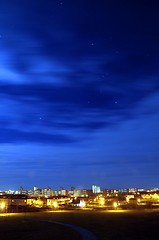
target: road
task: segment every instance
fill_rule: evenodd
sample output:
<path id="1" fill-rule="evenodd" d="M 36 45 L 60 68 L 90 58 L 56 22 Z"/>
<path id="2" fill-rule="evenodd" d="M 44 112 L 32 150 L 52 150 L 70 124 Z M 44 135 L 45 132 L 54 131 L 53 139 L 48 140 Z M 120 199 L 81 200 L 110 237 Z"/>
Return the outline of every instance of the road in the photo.
<path id="1" fill-rule="evenodd" d="M 75 225 L 63 223 L 62 222 L 58 222 L 49 220 L 41 220 L 43 221 L 51 223 L 65 226 L 70 228 L 78 232 L 80 235 L 82 239 L 83 240 L 97 240 L 99 239 L 95 236 L 96 235 L 86 229 L 80 227 Z"/>

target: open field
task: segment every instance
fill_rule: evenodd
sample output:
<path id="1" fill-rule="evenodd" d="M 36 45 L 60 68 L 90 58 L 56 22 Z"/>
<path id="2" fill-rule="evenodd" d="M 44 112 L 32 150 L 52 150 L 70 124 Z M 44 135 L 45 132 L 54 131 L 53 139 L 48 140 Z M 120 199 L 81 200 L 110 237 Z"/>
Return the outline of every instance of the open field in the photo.
<path id="1" fill-rule="evenodd" d="M 102 211 L 77 210 L 75 211 L 59 211 L 32 213 L 19 214 L 13 215 L 8 214 L 7 216 L 3 217 L 0 216 L 0 240 L 9 239 L 9 237 L 5 238 L 3 236 L 9 229 L 12 240 L 15 233 L 17 239 L 38 239 L 42 240 L 46 239 L 65 239 L 72 239 L 77 240 L 79 239 L 79 235 L 68 229 L 62 228 L 56 225 L 50 223 L 44 222 L 40 222 L 40 220 L 50 220 L 73 224 L 83 227 L 93 232 L 102 240 L 140 240 L 153 240 L 158 238 L 159 222 L 159 213 L 155 211 Z M 4 229 L 1 227 L 5 225 Z M 26 234 L 27 238 L 24 238 Z M 51 234 L 55 234 L 55 236 Z"/>
<path id="2" fill-rule="evenodd" d="M 50 224 L 46 222 L 40 222 L 39 220 L 35 221 L 32 221 L 24 216 L 24 214 L 6 214 L 8 215 L 3 216 L 5 215 L 0 216 L 0 239 L 3 240 L 19 240 L 17 239 L 26 240 L 43 240 L 47 239 L 58 240 L 62 239 L 67 240 L 73 240 L 75 239 L 80 240 L 80 238 L 79 234 L 75 231 L 71 229 L 66 227 L 53 224 Z"/>

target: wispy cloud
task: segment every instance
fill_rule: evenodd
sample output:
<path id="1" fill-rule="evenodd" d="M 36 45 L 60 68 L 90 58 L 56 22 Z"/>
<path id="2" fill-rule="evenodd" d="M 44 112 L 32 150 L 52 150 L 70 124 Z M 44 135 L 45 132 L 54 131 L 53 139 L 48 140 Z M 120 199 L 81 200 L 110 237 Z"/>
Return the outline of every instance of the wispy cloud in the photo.
<path id="1" fill-rule="evenodd" d="M 41 146 L 35 150 L 43 156 L 47 162 L 57 150 L 59 160 L 63 165 L 62 159 L 73 157 L 80 167 L 82 163 L 87 169 L 94 168 L 92 175 L 97 176 L 94 170 L 103 164 L 103 177 L 107 164 L 112 172 L 113 167 L 119 164 L 109 152 L 118 151 L 118 156 L 128 152 L 129 158 L 133 155 L 136 162 L 137 156 L 132 153 L 132 144 L 141 152 L 139 146 L 143 146 L 142 150 L 148 153 L 148 149 L 158 156 L 156 146 L 158 139 L 157 129 L 158 119 L 159 74 L 158 65 L 158 25 L 159 19 L 158 10 L 158 3 L 147 1 L 90 1 L 64 1 L 62 5 L 55 1 L 36 1 L 18 0 L 14 1 L 6 0 L 0 0 L 0 145 L 7 148 L 6 153 L 2 153 L 4 160 L 13 147 L 15 148 L 14 159 L 16 154 L 25 161 L 25 156 L 18 152 L 18 148 L 29 144 L 33 146 Z M 107 151 L 111 160 L 105 161 L 105 150 L 108 145 Z M 34 152 L 32 148 L 28 157 L 34 159 Z M 93 156 L 92 149 L 99 149 L 95 154 L 95 158 L 90 161 Z M 49 147 L 47 158 L 46 152 L 42 146 Z M 145 157 L 141 153 L 140 159 L 142 163 Z M 91 153 L 87 161 L 87 155 L 90 150 Z M 121 136 L 119 141 L 114 141 Z M 121 138 L 126 136 L 126 141 Z M 152 143 L 147 143 L 150 138 Z M 79 159 L 79 154 L 84 160 Z M 77 173 L 82 175 L 82 170 Z M 100 154 L 101 160 L 97 159 Z M 134 137 L 134 133 L 139 137 Z M 53 167 L 53 163 L 49 165 Z"/>

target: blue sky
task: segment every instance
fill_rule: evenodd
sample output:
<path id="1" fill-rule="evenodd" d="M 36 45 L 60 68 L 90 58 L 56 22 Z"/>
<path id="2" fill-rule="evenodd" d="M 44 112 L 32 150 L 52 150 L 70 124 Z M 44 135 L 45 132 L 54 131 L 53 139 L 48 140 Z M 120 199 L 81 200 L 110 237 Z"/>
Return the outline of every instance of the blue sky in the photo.
<path id="1" fill-rule="evenodd" d="M 91 188 L 92 183 L 107 188 L 134 187 L 158 187 L 159 153 L 158 149 L 159 141 L 159 114 L 158 110 L 159 102 L 159 72 L 158 67 L 159 57 L 159 35 L 158 31 L 159 19 L 156 1 L 143 0 L 139 1 L 116 1 L 98 1 L 94 0 L 78 1 L 57 1 L 41 0 L 37 1 L 1 0 L 0 5 L 0 128 L 0 161 L 1 165 L 0 184 L 0 189 L 19 188 L 22 184 L 23 188 L 30 188 L 36 185 L 40 187 L 50 186 L 54 189 L 62 186 L 67 189 L 72 186 L 76 187 Z"/>

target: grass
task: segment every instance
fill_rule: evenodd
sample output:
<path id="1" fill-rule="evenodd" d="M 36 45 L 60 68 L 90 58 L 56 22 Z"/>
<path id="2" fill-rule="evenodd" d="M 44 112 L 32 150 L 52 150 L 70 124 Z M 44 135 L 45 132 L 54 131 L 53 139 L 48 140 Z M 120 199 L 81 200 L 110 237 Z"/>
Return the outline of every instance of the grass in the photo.
<path id="1" fill-rule="evenodd" d="M 19 214 L 19 216 L 10 216 L 0 217 L 0 239 L 3 240 L 15 240 L 19 239 L 24 240 L 33 240 L 31 239 L 38 240 L 43 240 L 47 239 L 60 240 L 60 239 L 67 240 L 73 240 L 75 239 L 80 240 L 80 237 L 78 233 L 68 228 L 54 224 L 50 224 L 46 222 L 41 222 L 37 219 L 38 220 L 33 221 L 27 218 L 24 218 L 23 214 Z"/>
<path id="2" fill-rule="evenodd" d="M 39 240 L 52 238 L 53 239 L 65 239 L 72 239 L 77 240 L 79 239 L 79 235 L 69 229 L 65 228 L 61 229 L 61 226 L 57 226 L 53 224 L 45 222 L 38 221 L 44 219 L 50 220 L 73 224 L 83 227 L 93 232 L 98 236 L 100 240 L 154 240 L 158 239 L 159 219 L 159 215 L 157 212 L 149 211 L 123 211 L 119 212 L 107 211 L 86 211 L 82 210 L 80 211 L 57 211 L 42 213 L 34 213 L 20 214 L 14 218 L 12 216 L 3 218 L 3 224 L 2 222 L 2 217 L 0 217 L 0 239 L 2 240 L 10 238 L 1 238 L 1 232 L 6 233 L 10 228 L 10 237 L 14 231 L 16 234 L 16 238 L 25 239 L 39 239 Z M 5 231 L 1 230 L 2 224 L 4 227 Z M 29 221 L 33 218 L 37 220 L 34 221 Z M 26 238 L 20 236 L 28 236 Z M 51 234 L 55 234 L 55 236 Z"/>

